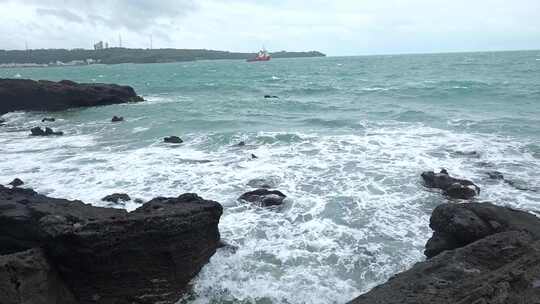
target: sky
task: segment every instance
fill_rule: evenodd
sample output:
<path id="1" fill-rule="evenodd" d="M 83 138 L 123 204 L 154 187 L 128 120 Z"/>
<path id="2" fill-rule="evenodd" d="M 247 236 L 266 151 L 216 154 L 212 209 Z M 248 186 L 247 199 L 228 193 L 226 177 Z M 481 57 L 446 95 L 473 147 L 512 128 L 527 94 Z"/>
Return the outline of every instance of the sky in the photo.
<path id="1" fill-rule="evenodd" d="M 117 46 L 121 35 L 122 47 L 149 48 L 152 36 L 153 48 L 198 48 L 250 52 L 254 52 L 264 46 L 271 51 L 287 50 L 292 51 L 318 50 L 332 56 L 349 55 L 386 54 L 531 49 L 540 49 L 540 0 L 337 0 L 333 1 L 257 0 L 0 0 L 0 49 L 25 49 L 25 41 L 29 48 L 91 48 L 95 42 L 102 40 L 108 42 L 110 46 Z"/>

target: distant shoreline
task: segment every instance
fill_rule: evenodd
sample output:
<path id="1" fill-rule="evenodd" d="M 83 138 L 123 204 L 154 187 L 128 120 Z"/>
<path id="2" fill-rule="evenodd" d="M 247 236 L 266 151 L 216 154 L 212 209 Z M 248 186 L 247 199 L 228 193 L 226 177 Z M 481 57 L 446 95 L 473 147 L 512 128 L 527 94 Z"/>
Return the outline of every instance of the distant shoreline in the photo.
<path id="1" fill-rule="evenodd" d="M 147 63 L 158 63 L 189 62 L 203 60 L 246 59 L 254 57 L 256 53 L 244 53 L 199 49 L 139 49 L 117 48 L 107 48 L 98 50 L 76 49 L 71 50 L 63 49 L 12 50 L 0 50 L 0 67 L 10 68 L 17 67 L 39 67 L 62 66 L 75 66 L 97 64 Z M 325 57 L 326 55 L 317 51 L 295 52 L 280 51 L 271 53 L 272 58 L 291 58 L 314 57 Z"/>

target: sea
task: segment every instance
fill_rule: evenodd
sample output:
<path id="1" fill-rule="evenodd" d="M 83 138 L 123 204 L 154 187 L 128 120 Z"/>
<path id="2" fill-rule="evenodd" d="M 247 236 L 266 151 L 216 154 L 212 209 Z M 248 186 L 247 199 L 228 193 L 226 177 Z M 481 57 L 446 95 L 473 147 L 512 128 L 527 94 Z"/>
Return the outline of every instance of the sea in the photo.
<path id="1" fill-rule="evenodd" d="M 345 303 L 424 259 L 424 244 L 431 235 L 429 217 L 436 205 L 463 202 L 450 200 L 438 191 L 424 188 L 420 176 L 423 171 L 446 168 L 451 175 L 472 180 L 482 189 L 475 201 L 487 201 L 540 214 L 540 51 L 497 52 L 282 59 L 253 63 L 237 60 L 204 61 L 154 64 L 93 65 L 74 67 L 27 68 L 0 68 L 0 77 L 114 83 L 129 85 L 145 98 L 145 102 L 76 109 L 53 113 L 35 112 L 16 112 L 3 115 L 7 125 L 0 127 L 0 182 L 5 184 L 17 177 L 39 192 L 54 197 L 76 199 L 98 206 L 109 206 L 100 198 L 119 191 L 144 201 L 159 196 L 177 196 L 188 191 L 221 203 L 225 209 L 219 225 L 222 239 L 232 246 L 219 249 L 191 284 L 193 290 L 179 302 L 185 304 L 221 303 L 293 304 Z M 282 207 L 262 208 L 236 199 L 260 183 L 266 183 L 288 195 Z M 36 126 L 49 126 L 66 134 L 58 137 L 29 137 L 29 129 Z M 162 138 L 173 135 L 182 137 L 184 144 L 165 144 Z M 133 210 L 141 205 L 133 200 L 117 207 Z M 488 172 L 501 172 L 506 180 L 490 179 Z M 125 117 L 124 123 L 110 123 L 113 115 Z M 56 117 L 56 122 L 41 123 L 43 117 Z"/>

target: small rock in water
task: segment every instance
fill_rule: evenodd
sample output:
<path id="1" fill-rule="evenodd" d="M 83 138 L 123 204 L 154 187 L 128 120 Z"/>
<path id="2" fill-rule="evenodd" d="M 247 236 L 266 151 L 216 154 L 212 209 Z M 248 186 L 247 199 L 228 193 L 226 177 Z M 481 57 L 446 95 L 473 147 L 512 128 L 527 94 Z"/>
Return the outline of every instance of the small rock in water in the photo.
<path id="1" fill-rule="evenodd" d="M 42 119 L 42 122 L 55 122 L 55 118 L 47 117 L 46 117 Z"/>
<path id="2" fill-rule="evenodd" d="M 107 195 L 100 200 L 109 202 L 118 203 L 119 201 L 123 202 L 130 201 L 131 199 L 129 195 L 124 193 L 113 193 L 115 194 Z"/>
<path id="3" fill-rule="evenodd" d="M 422 173 L 421 176 L 423 179 L 425 186 L 429 188 L 437 188 L 443 190 L 444 194 L 448 195 L 450 197 L 460 199 L 469 199 L 479 194 L 481 189 L 471 181 L 463 179 L 459 179 L 449 176 L 447 169 L 442 169 L 439 174 L 432 171 L 427 171 Z"/>
<path id="4" fill-rule="evenodd" d="M 243 194 L 239 197 L 239 200 L 242 200 L 256 204 L 262 207 L 282 205 L 283 201 L 286 197 L 282 192 L 275 190 L 262 189 L 258 189 L 253 191 L 247 192 Z"/>
<path id="5" fill-rule="evenodd" d="M 243 141 L 239 142 L 236 146 L 241 147 L 245 146 L 247 144 Z"/>
<path id="6" fill-rule="evenodd" d="M 251 159 L 257 159 L 258 158 L 255 154 L 251 154 Z"/>
<path id="7" fill-rule="evenodd" d="M 14 187 L 17 187 L 23 185 L 24 183 L 21 179 L 17 178 L 16 178 L 11 182 L 8 184 L 12 186 Z"/>
<path id="8" fill-rule="evenodd" d="M 124 121 L 124 118 L 123 117 L 113 116 L 113 119 L 112 117 L 111 122 L 119 122 Z"/>
<path id="9" fill-rule="evenodd" d="M 264 98 L 280 98 L 278 96 L 274 95 L 264 95 Z"/>
<path id="10" fill-rule="evenodd" d="M 39 127 L 35 127 L 31 129 L 31 135 L 34 136 L 40 136 L 59 135 L 63 135 L 63 132 L 60 131 L 56 132 L 52 129 L 48 127 L 44 128 L 46 129 L 44 130 Z"/>
<path id="11" fill-rule="evenodd" d="M 183 143 L 183 141 L 180 137 L 176 136 L 169 136 L 164 138 L 164 142 L 169 143 L 175 143 L 180 144 L 178 143 Z"/>

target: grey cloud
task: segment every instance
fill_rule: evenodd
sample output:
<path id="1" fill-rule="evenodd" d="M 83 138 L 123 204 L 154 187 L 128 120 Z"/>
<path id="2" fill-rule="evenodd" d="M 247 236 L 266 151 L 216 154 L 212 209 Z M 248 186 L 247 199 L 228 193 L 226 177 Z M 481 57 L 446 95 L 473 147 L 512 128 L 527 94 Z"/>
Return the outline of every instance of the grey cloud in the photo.
<path id="1" fill-rule="evenodd" d="M 84 22 L 84 19 L 80 16 L 68 10 L 64 9 L 58 9 L 40 8 L 36 8 L 36 13 L 43 16 L 48 16 L 46 15 L 57 17 L 61 19 L 63 19 L 67 21 L 79 23 Z"/>
<path id="2" fill-rule="evenodd" d="M 54 0 L 20 0 L 16 3 L 30 5 L 35 7 L 37 13 L 56 17 L 63 20 L 73 22 L 86 22 L 93 25 L 101 25 L 115 29 L 119 28 L 123 28 L 134 31 L 141 31 L 156 24 L 156 20 L 163 19 L 176 20 L 183 17 L 188 13 L 196 10 L 197 7 L 194 0 L 163 0 L 159 1 L 145 0 L 111 0 L 107 1 L 99 0 L 66 0 L 62 1 Z M 11 0 L 0 0 L 0 2 L 8 2 Z"/>

